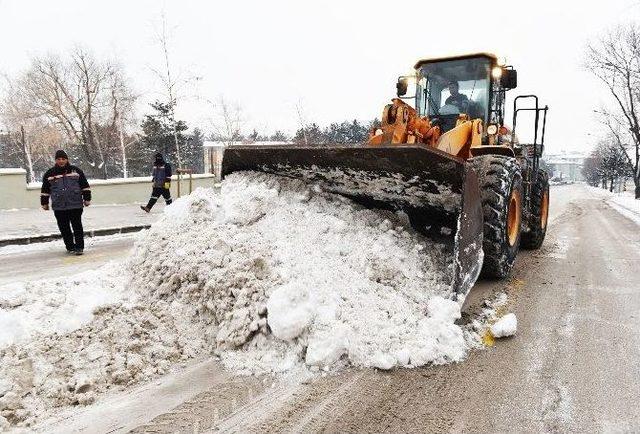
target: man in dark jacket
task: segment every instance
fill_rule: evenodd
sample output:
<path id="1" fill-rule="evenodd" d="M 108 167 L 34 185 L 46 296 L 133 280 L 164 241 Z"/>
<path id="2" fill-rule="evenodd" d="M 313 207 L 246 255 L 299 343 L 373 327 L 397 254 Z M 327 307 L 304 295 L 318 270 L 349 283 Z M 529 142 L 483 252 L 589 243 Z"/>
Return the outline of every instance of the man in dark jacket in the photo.
<path id="1" fill-rule="evenodd" d="M 81 218 L 84 206 L 89 206 L 91 199 L 91 190 L 84 173 L 77 167 L 69 164 L 68 155 L 62 150 L 58 150 L 55 155 L 55 165 L 44 174 L 41 190 L 41 205 L 44 210 L 49 210 L 49 201 L 51 197 L 51 206 L 54 212 L 60 232 L 63 238 L 68 253 L 82 256 L 84 248 L 84 236 Z"/>
<path id="2" fill-rule="evenodd" d="M 451 95 L 446 99 L 445 104 L 449 104 L 454 105 L 458 108 L 461 113 L 466 111 L 469 103 L 469 99 L 466 95 L 459 92 L 459 85 L 457 81 L 453 81 L 448 84 L 448 89 Z"/>
<path id="3" fill-rule="evenodd" d="M 155 204 L 161 195 L 165 200 L 167 206 L 173 202 L 170 193 L 170 185 L 172 173 L 170 164 L 165 162 L 162 154 L 158 152 L 155 156 L 155 161 L 152 174 L 152 193 L 148 203 L 146 206 L 139 207 L 146 212 L 149 213 L 151 209 Z"/>

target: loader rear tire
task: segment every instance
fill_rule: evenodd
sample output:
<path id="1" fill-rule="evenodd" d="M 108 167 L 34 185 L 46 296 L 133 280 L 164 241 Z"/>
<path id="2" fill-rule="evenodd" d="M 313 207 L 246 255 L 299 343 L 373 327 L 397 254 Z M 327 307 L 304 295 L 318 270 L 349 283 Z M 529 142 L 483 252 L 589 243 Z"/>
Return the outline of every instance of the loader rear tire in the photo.
<path id="1" fill-rule="evenodd" d="M 522 178 L 518 164 L 515 158 L 498 155 L 483 155 L 468 160 L 478 177 L 483 213 L 483 244 L 484 260 L 481 275 L 490 278 L 504 278 L 510 274 L 519 249 L 522 218 Z"/>
<path id="2" fill-rule="evenodd" d="M 543 243 L 546 233 L 549 205 L 549 179 L 546 171 L 539 169 L 536 183 L 533 185 L 531 195 L 531 211 L 528 224 L 528 232 L 523 232 L 521 243 L 522 247 L 526 249 L 539 249 Z"/>

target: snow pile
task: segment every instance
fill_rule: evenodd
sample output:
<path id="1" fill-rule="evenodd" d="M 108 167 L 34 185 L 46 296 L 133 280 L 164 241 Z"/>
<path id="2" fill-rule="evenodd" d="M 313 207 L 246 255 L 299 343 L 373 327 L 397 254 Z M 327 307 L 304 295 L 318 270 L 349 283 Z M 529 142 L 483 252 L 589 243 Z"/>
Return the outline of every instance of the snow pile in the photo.
<path id="1" fill-rule="evenodd" d="M 26 283 L 18 282 L 0 287 L 0 350 L 14 343 L 33 339 L 37 335 L 71 332 L 90 322 L 93 318 L 93 309 L 115 302 L 123 296 L 124 280 L 118 268 L 108 265 L 96 270 L 89 271 L 67 278 L 40 280 Z"/>
<path id="2" fill-rule="evenodd" d="M 56 407 L 91 403 L 104 390 L 123 388 L 162 374 L 190 359 L 217 354 L 229 368 L 242 373 L 279 372 L 300 369 L 333 369 L 347 364 L 387 369 L 463 360 L 469 347 L 456 321 L 460 316 L 460 305 L 450 300 L 451 259 L 439 245 L 432 244 L 407 227 L 406 216 L 363 209 L 342 197 L 310 189 L 298 181 L 259 174 L 229 175 L 219 193 L 201 189 L 167 207 L 164 216 L 149 230 L 140 233 L 133 253 L 124 261 L 69 278 L 15 285 L 0 291 L 0 424 L 28 425 Z"/>
<path id="3" fill-rule="evenodd" d="M 493 324 L 490 328 L 492 335 L 497 338 L 506 337 L 512 336 L 516 334 L 517 328 L 517 319 L 515 314 L 509 313 L 500 318 L 497 322 Z"/>
<path id="4" fill-rule="evenodd" d="M 383 218 L 380 213 L 364 209 L 341 197 L 310 189 L 299 181 L 254 173 L 232 175 L 223 183 L 221 195 L 209 190 L 199 190 L 168 208 L 166 217 L 151 228 L 144 243 L 140 243 L 132 256 L 130 268 L 135 270 L 134 285 L 157 299 L 176 300 L 196 307 L 199 317 L 216 336 L 213 343 L 228 366 L 252 372 L 287 370 L 296 364 L 326 367 L 343 360 L 353 365 L 389 369 L 396 366 L 419 366 L 428 363 L 445 363 L 462 359 L 467 350 L 462 331 L 454 322 L 460 315 L 459 305 L 449 300 L 450 263 L 441 246 L 432 244 L 404 226 L 398 216 L 389 213 Z"/>
<path id="5" fill-rule="evenodd" d="M 115 387 L 120 389 L 144 380 L 148 380 L 168 372 L 174 365 L 207 352 L 202 336 L 206 333 L 187 319 L 192 313 L 186 312 L 184 306 L 159 302 L 147 307 L 143 305 L 128 306 L 122 303 L 97 308 L 94 312 L 94 320 L 83 327 L 70 333 L 43 335 L 34 340 L 0 350 L 0 427 L 3 420 L 13 424 L 30 425 L 39 417 L 46 416 L 51 409 L 71 405 L 85 405 L 93 402 L 98 394 Z"/>
<path id="6" fill-rule="evenodd" d="M 640 224 L 640 199 L 635 199 L 632 190 L 627 192 L 613 195 L 609 203 L 620 213 L 623 215 L 639 224 Z"/>

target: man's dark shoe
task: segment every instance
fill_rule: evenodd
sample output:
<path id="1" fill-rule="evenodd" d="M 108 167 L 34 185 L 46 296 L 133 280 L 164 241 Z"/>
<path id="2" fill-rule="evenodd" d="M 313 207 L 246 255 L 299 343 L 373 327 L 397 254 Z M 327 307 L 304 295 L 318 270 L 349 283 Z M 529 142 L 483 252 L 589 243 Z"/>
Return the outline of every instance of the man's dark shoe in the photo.
<path id="1" fill-rule="evenodd" d="M 75 249 L 74 252 L 75 255 L 78 256 L 83 255 L 83 249 Z"/>
<path id="2" fill-rule="evenodd" d="M 147 213 L 151 212 L 150 211 L 150 209 L 145 206 L 140 206 L 141 209 Z"/>

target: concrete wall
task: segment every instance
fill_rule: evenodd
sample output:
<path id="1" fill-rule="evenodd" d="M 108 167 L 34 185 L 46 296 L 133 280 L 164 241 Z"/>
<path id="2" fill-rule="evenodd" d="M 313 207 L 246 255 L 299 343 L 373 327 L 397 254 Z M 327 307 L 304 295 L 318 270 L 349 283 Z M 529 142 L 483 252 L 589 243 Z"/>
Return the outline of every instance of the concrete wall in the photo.
<path id="1" fill-rule="evenodd" d="M 145 203 L 149 200 L 151 189 L 151 176 L 122 179 L 96 180 L 89 180 L 92 192 L 92 204 L 108 204 Z M 40 203 L 40 183 L 26 184 L 26 171 L 22 169 L 0 169 L 0 209 L 29 208 L 38 208 Z M 193 175 L 192 186 L 194 190 L 199 187 L 213 187 L 216 182 L 214 175 L 206 174 Z M 171 194 L 174 199 L 178 197 L 178 186 L 177 175 L 173 175 L 171 186 Z M 189 194 L 189 182 L 188 177 L 183 177 L 180 184 L 181 195 Z"/>

